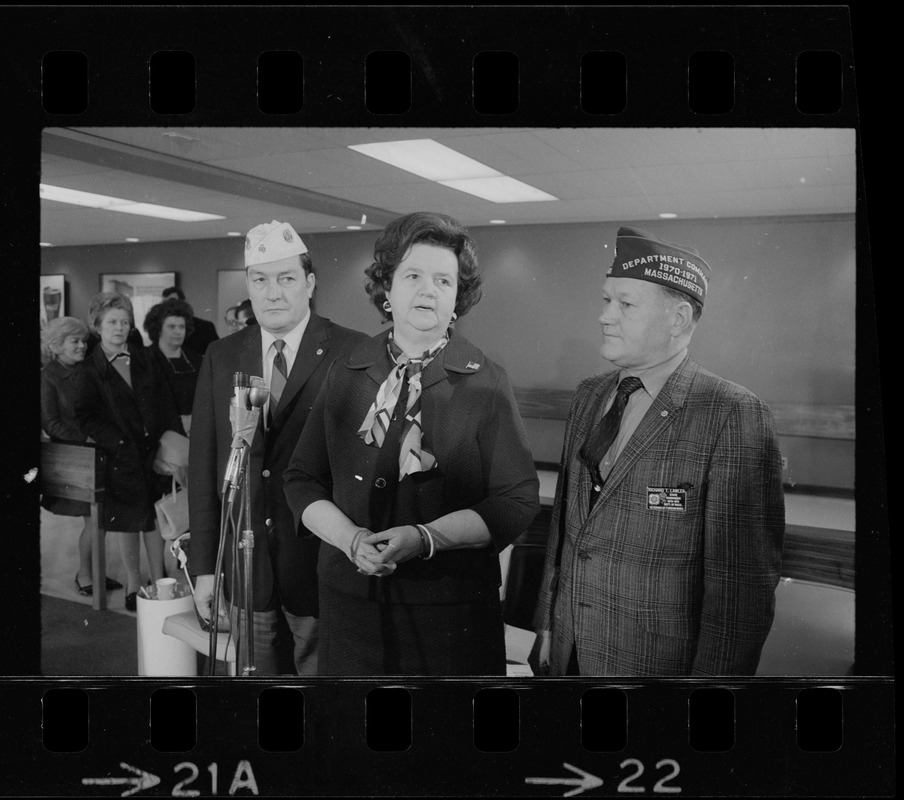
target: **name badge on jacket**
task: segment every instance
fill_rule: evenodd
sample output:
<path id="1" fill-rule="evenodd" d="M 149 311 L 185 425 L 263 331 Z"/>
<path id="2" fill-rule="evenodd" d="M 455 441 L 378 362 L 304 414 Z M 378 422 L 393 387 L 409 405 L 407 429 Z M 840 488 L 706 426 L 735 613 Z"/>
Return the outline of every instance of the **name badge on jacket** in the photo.
<path id="1" fill-rule="evenodd" d="M 647 510 L 678 511 L 682 512 L 686 511 L 687 488 L 681 487 L 669 488 L 667 487 L 647 487 Z"/>

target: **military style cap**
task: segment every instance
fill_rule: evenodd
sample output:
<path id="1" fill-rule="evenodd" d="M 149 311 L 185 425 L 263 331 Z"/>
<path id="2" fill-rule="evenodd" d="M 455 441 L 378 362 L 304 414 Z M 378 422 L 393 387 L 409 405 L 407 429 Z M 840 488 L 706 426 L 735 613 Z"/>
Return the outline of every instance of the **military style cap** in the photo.
<path id="1" fill-rule="evenodd" d="M 653 282 L 683 292 L 703 304 L 712 270 L 693 248 L 670 243 L 660 239 L 648 232 L 633 228 L 623 227 L 618 230 L 615 259 L 607 272 L 607 276 L 629 278 Z"/>
<path id="2" fill-rule="evenodd" d="M 307 248 L 297 233 L 290 224 L 274 221 L 270 223 L 260 224 L 251 229 L 245 238 L 245 268 L 255 265 L 270 263 L 307 252 Z"/>

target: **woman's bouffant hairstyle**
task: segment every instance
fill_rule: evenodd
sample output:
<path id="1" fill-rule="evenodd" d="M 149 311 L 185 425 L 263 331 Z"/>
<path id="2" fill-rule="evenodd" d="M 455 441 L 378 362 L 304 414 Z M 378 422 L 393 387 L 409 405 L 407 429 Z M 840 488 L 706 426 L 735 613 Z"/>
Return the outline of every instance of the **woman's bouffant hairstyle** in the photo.
<path id="1" fill-rule="evenodd" d="M 467 313 L 480 299 L 482 277 L 478 270 L 475 244 L 466 228 L 453 218 L 436 212 L 417 212 L 395 219 L 386 227 L 375 244 L 374 261 L 365 271 L 367 278 L 366 291 L 385 321 L 392 320 L 392 314 L 383 308 L 387 293 L 392 285 L 392 277 L 395 270 L 414 244 L 422 243 L 450 249 L 456 255 L 458 262 L 458 281 L 455 310 L 456 315 L 460 317 Z"/>
<path id="2" fill-rule="evenodd" d="M 144 329 L 148 334 L 153 345 L 158 343 L 165 320 L 169 317 L 179 317 L 185 319 L 186 331 L 186 339 L 194 332 L 193 315 L 193 310 L 188 302 L 172 297 L 151 307 L 146 314 L 143 324 Z"/>
<path id="3" fill-rule="evenodd" d="M 47 363 L 55 359 L 66 338 L 70 336 L 77 336 L 81 338 L 88 338 L 88 329 L 82 321 L 74 317 L 64 316 L 49 321 L 41 331 L 41 350 L 43 363 Z"/>
<path id="4" fill-rule="evenodd" d="M 90 301 L 87 322 L 90 329 L 96 331 L 108 311 L 115 309 L 122 309 L 128 312 L 130 324 L 134 328 L 134 316 L 131 302 L 126 296 L 112 292 L 103 292 L 94 296 Z"/>

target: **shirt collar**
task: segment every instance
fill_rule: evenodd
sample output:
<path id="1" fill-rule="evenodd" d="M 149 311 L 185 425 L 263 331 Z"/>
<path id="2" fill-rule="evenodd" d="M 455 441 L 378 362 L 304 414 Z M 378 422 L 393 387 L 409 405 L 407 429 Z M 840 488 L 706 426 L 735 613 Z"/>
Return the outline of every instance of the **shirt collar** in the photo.
<path id="1" fill-rule="evenodd" d="M 127 347 L 120 351 L 114 352 L 108 350 L 101 342 L 100 345 L 101 349 L 107 361 L 111 362 L 119 356 L 129 357 L 130 353 L 128 347 Z"/>
<path id="2" fill-rule="evenodd" d="M 310 308 L 303 320 L 294 328 L 285 335 L 277 336 L 260 327 L 262 350 L 265 360 L 273 344 L 278 339 L 282 339 L 293 353 L 297 353 L 300 347 L 301 340 L 308 324 L 311 318 Z"/>
<path id="3" fill-rule="evenodd" d="M 622 369 L 619 374 L 619 382 L 629 376 L 637 377 L 642 381 L 644 389 L 654 400 L 667 380 L 683 361 L 687 354 L 687 348 L 682 348 L 680 351 L 665 361 L 652 367 L 641 369 Z"/>

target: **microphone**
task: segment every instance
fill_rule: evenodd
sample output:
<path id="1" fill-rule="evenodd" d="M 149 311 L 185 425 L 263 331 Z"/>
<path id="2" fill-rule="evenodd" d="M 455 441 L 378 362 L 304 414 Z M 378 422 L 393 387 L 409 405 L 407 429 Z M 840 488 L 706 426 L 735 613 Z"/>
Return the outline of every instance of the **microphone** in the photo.
<path id="1" fill-rule="evenodd" d="M 250 381 L 251 386 L 248 395 L 248 403 L 254 409 L 260 409 L 265 405 L 269 397 L 269 388 L 262 378 L 255 376 L 251 376 Z"/>
<path id="2" fill-rule="evenodd" d="M 247 404 L 247 394 L 250 388 L 249 376 L 244 371 L 236 371 L 233 376 L 233 405 L 237 408 L 244 408 Z M 235 421 L 231 420 L 233 423 L 233 436 L 235 436 L 236 430 Z"/>
<path id="3" fill-rule="evenodd" d="M 242 454 L 245 443 L 240 434 L 241 428 L 240 413 L 247 408 L 250 389 L 249 375 L 241 371 L 236 371 L 233 376 L 233 393 L 230 403 L 229 414 L 233 436 L 230 455 L 226 467 L 222 489 L 222 494 L 226 492 L 230 485 L 236 486 L 241 466 Z"/>
<path id="4" fill-rule="evenodd" d="M 233 379 L 233 395 L 231 399 L 229 412 L 233 435 L 232 448 L 227 464 L 223 482 L 222 493 L 229 491 L 234 494 L 237 489 L 242 466 L 244 449 L 251 446 L 258 424 L 261 409 L 270 394 L 266 384 L 261 377 L 250 376 L 243 372 L 235 372 Z"/>

